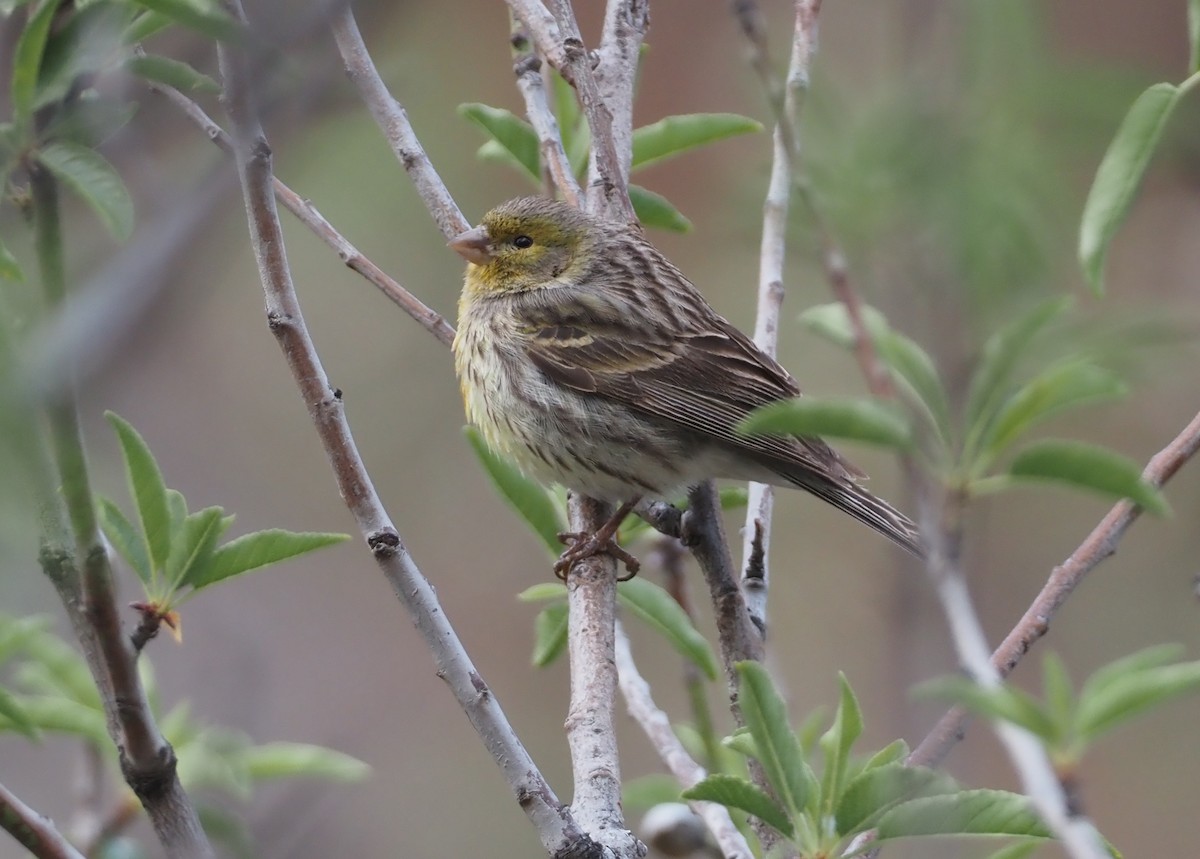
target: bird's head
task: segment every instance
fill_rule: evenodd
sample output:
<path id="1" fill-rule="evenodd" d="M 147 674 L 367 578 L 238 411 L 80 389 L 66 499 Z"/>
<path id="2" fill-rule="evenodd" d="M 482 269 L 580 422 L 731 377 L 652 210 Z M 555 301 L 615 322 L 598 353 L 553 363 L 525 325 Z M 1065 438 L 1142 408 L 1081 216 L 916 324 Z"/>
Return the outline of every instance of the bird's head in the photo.
<path id="1" fill-rule="evenodd" d="M 526 197 L 507 201 L 488 212 L 480 225 L 457 236 L 448 245 L 469 262 L 466 278 L 467 289 L 479 295 L 494 295 L 528 291 L 573 278 L 583 265 L 585 248 L 590 244 L 593 224 L 586 214 L 565 203 L 538 197 Z"/>

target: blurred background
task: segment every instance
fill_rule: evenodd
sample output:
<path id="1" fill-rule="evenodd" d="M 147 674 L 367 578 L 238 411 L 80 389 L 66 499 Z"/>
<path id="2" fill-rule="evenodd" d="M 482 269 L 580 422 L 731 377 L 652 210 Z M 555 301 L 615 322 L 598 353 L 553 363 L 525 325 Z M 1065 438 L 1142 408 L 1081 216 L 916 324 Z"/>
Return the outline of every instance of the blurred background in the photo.
<path id="1" fill-rule="evenodd" d="M 866 299 L 934 354 L 944 379 L 960 397 L 986 333 L 1034 300 L 1075 294 L 1079 332 L 1118 341 L 1132 396 L 1047 427 L 1045 433 L 1109 445 L 1142 463 L 1173 438 L 1200 405 L 1194 336 L 1200 309 L 1200 113 L 1194 96 L 1179 109 L 1109 262 L 1107 296 L 1087 294 L 1075 263 L 1076 228 L 1088 182 L 1125 109 L 1147 84 L 1186 77 L 1187 48 L 1184 0 L 882 3 L 827 2 L 802 137 L 816 193 L 847 250 L 852 277 Z M 357 540 L 208 591 L 184 608 L 182 646 L 162 636 L 148 647 L 166 707 L 187 698 L 196 717 L 253 736 L 325 744 L 369 762 L 374 773 L 359 785 L 293 783 L 261 789 L 244 811 L 263 857 L 539 856 L 537 838 L 442 681 L 405 612 Z M 180 224 L 187 238 L 133 298 L 104 269 L 121 253 L 82 205 L 67 213 L 73 282 L 110 284 L 119 312 L 97 311 L 93 326 L 106 342 L 84 368 L 82 407 L 97 489 L 129 508 L 115 440 L 101 413 L 110 408 L 134 423 L 193 508 L 216 503 L 239 515 L 231 535 L 262 527 L 354 531 L 305 410 L 267 326 L 240 202 L 226 157 L 159 98 L 137 89 L 138 115 L 104 150 L 133 190 L 147 267 L 150 229 Z M 390 514 L 487 681 L 561 799 L 572 790 L 563 727 L 568 692 L 565 666 L 530 667 L 534 607 L 516 601 L 517 592 L 552 577 L 546 552 L 493 491 L 467 444 L 450 353 L 285 214 L 288 250 L 309 327 Z M 916 744 L 942 709 L 907 696 L 912 683 L 956 669 L 940 613 L 919 569 L 858 525 L 806 495 L 780 493 L 772 549 L 771 664 L 797 718 L 836 699 L 836 673 L 844 670 L 861 699 L 873 748 L 900 736 Z M 278 53 L 263 75 L 276 171 L 373 260 L 434 309 L 453 320 L 462 271 L 341 71 L 327 29 L 283 3 L 250 2 L 249 12 Z M 464 101 L 522 109 L 510 70 L 506 6 L 498 1 L 356 3 L 366 42 L 468 220 L 529 188 L 515 172 L 474 158 L 483 136 L 454 111 Z M 1195 577 L 1200 571 L 1200 464 L 1190 465 L 1168 487 L 1175 518 L 1142 520 L 1069 602 L 1014 679 L 1029 686 L 1045 649 L 1061 653 L 1077 682 L 1101 664 L 1154 643 L 1179 642 L 1200 659 Z M 752 329 L 762 202 L 769 169 L 769 135 L 737 137 L 645 171 L 638 181 L 672 200 L 695 225 L 691 234 L 651 236 L 735 325 Z M 1104 833 L 1130 855 L 1188 855 L 1199 839 L 1194 807 L 1200 700 L 1177 701 L 1098 744 L 1082 770 L 1083 802 Z M 971 584 L 992 641 L 1006 634 L 1047 577 L 1109 509 L 1105 501 L 1047 488 L 1007 494 L 972 506 L 967 533 Z M 726 4 L 656 0 L 636 108 L 636 124 L 694 111 L 738 111 L 768 122 L 768 112 Z M 794 217 L 779 356 L 809 392 L 833 395 L 865 391 L 853 359 L 796 324 L 801 309 L 831 300 L 806 218 Z M 7 614 L 49 613 L 69 633 L 53 591 L 36 567 L 36 521 L 27 497 L 1 489 L 0 606 Z M 51 738 L 39 746 L 0 735 L 0 778 L 29 803 L 59 820 L 69 819 L 80 756 L 76 744 Z M 947 766 L 970 786 L 1017 787 L 1009 767 L 986 728 L 974 726 Z M 688 718 L 679 658 L 632 622 L 637 660 L 672 717 Z M 910 508 L 894 459 L 869 449 L 846 447 L 877 493 Z M 154 47 L 217 75 L 211 48 L 198 38 L 165 33 Z M 634 724 L 621 717 L 625 777 L 656 771 L 656 759 Z M 9 208 L 0 212 L 4 243 L 32 270 L 27 228 Z M 767 2 L 776 62 L 787 60 L 791 7 Z M 983 845 L 923 844 L 887 856 L 982 856 Z M 603 4 L 578 3 L 586 41 L 594 45 Z M 704 606 L 701 578 L 693 569 L 692 597 Z M 0 839 L 0 857 L 18 855 L 14 843 Z M 710 699 L 723 712 L 724 690 L 714 685 Z"/>

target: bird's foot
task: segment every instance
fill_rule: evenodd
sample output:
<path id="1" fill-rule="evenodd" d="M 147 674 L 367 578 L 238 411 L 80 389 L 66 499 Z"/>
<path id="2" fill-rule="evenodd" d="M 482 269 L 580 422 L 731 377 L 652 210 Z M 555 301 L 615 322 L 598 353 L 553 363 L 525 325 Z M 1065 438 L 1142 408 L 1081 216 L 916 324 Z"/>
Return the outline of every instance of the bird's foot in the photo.
<path id="1" fill-rule="evenodd" d="M 603 535 L 601 529 L 594 533 L 580 532 L 564 532 L 558 534 L 558 539 L 569 546 L 554 564 L 554 572 L 564 582 L 574 564 L 584 559 L 604 554 L 608 554 L 624 564 L 628 575 L 618 577 L 618 581 L 626 581 L 634 577 L 640 569 L 640 561 L 633 555 L 618 544 L 612 534 Z"/>

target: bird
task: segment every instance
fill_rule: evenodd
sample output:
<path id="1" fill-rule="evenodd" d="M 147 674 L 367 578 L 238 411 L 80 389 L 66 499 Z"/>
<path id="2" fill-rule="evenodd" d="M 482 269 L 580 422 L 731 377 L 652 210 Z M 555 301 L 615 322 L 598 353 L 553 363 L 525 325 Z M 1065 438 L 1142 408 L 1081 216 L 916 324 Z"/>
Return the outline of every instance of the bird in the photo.
<path id="1" fill-rule="evenodd" d="M 668 500 L 703 480 L 727 478 L 803 489 L 838 508 L 918 557 L 924 555 L 918 527 L 900 512 L 859 485 L 865 475 L 820 437 L 773 434 L 745 435 L 737 427 L 755 409 L 802 395 L 793 375 L 717 312 L 688 278 L 643 236 L 640 225 L 610 221 L 558 200 L 528 195 L 504 202 L 487 212 L 478 226 L 461 233 L 448 246 L 467 261 L 453 347 L 456 370 L 467 416 L 492 451 L 508 459 L 536 482 L 554 483 L 620 508 L 595 534 L 561 534 L 568 547 L 554 568 L 562 579 L 581 558 L 606 551 L 624 560 L 631 576 L 637 562 L 612 540 L 618 525 L 639 500 Z"/>

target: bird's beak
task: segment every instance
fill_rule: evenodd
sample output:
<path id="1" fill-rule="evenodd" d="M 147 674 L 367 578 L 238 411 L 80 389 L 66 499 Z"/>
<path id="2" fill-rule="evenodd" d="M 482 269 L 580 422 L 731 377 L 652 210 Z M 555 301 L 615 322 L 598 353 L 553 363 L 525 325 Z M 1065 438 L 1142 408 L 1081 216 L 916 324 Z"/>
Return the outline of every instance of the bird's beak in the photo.
<path id="1" fill-rule="evenodd" d="M 462 233 L 448 243 L 449 247 L 469 262 L 479 265 L 485 265 L 493 260 L 493 255 L 490 249 L 490 239 L 486 227 L 479 226 Z"/>

